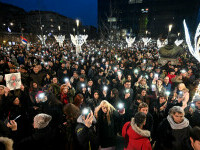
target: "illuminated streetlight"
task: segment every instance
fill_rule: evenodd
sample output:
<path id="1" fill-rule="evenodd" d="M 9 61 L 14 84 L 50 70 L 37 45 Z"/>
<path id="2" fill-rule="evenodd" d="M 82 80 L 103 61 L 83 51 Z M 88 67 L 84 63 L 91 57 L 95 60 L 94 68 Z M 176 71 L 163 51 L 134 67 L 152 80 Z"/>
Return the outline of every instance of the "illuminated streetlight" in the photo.
<path id="1" fill-rule="evenodd" d="M 83 30 L 84 32 L 85 35 L 85 29 Z"/>
<path id="2" fill-rule="evenodd" d="M 14 25 L 11 21 L 10 25 L 13 26 Z"/>
<path id="3" fill-rule="evenodd" d="M 148 30 L 146 30 L 146 36 L 148 34 Z"/>
<path id="4" fill-rule="evenodd" d="M 178 36 L 180 36 L 180 33 L 178 33 Z"/>
<path id="5" fill-rule="evenodd" d="M 169 32 L 171 32 L 173 25 L 171 23 L 169 26 Z"/>
<path id="6" fill-rule="evenodd" d="M 3 25 L 4 26 L 6 26 L 5 22 Z"/>
<path id="7" fill-rule="evenodd" d="M 74 36 L 75 34 L 75 28 L 73 28 Z"/>
<path id="8" fill-rule="evenodd" d="M 76 21 L 77 27 L 79 27 L 79 20 L 77 18 Z"/>
<path id="9" fill-rule="evenodd" d="M 59 26 L 58 26 L 58 27 L 59 32 L 61 27 Z"/>

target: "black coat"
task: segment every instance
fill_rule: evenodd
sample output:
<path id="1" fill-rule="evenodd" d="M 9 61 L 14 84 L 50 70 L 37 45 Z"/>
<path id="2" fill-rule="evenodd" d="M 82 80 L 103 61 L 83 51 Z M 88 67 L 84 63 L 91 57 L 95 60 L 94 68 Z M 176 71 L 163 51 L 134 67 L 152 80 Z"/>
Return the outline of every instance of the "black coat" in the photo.
<path id="1" fill-rule="evenodd" d="M 185 128 L 181 129 L 172 129 L 167 119 L 164 119 L 159 126 L 157 132 L 157 136 L 155 150 L 190 150 L 191 146 L 190 147 L 189 131 L 191 127 L 189 126 Z"/>
<path id="2" fill-rule="evenodd" d="M 188 111 L 185 116 L 189 121 L 191 126 L 194 127 L 195 126 L 199 126 L 200 128 L 200 110 L 196 108 L 194 112 L 193 112 L 191 115 Z"/>
<path id="3" fill-rule="evenodd" d="M 89 127 L 91 128 L 86 127 L 83 123 L 78 123 L 75 130 L 77 137 L 78 143 L 77 141 L 76 149 L 83 150 L 89 150 L 90 147 L 91 149 L 92 150 L 98 150 L 99 145 L 98 142 L 98 138 L 96 133 L 95 128 L 94 126 Z"/>
<path id="4" fill-rule="evenodd" d="M 119 113 L 117 111 L 113 111 L 112 115 L 111 113 L 110 116 L 110 122 L 112 123 L 108 124 L 107 118 L 105 113 L 100 109 L 98 113 L 97 126 L 98 133 L 101 147 L 103 148 L 115 146 L 116 144 L 117 132 L 116 134 L 117 130 L 116 126 L 116 122 L 120 117 Z"/>
<path id="5" fill-rule="evenodd" d="M 56 133 L 51 129 L 47 127 L 43 129 L 37 129 L 35 133 L 30 136 L 25 138 L 21 140 L 18 141 L 20 142 L 15 142 L 15 149 L 18 150 L 49 150 L 55 150 L 56 148 Z"/>

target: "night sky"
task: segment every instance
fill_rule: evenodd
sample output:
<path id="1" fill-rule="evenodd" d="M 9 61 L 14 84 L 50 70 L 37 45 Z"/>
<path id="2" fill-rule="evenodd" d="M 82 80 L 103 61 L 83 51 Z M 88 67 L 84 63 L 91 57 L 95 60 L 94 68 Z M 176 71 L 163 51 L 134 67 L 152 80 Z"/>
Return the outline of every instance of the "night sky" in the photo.
<path id="1" fill-rule="evenodd" d="M 22 8 L 26 11 L 36 10 L 51 11 L 56 12 L 67 17 L 75 19 L 80 19 L 80 20 L 83 24 L 84 25 L 92 25 L 96 27 L 97 27 L 97 0 L 0 0 L 1 2 L 11 4 L 18 7 Z"/>

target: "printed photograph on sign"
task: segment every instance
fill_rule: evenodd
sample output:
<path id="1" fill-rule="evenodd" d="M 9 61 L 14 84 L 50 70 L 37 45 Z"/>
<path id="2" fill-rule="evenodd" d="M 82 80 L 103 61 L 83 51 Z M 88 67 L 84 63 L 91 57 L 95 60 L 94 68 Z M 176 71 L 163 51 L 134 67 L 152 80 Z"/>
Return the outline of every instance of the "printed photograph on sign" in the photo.
<path id="1" fill-rule="evenodd" d="M 6 74 L 5 76 L 6 82 L 6 86 L 11 90 L 20 89 L 21 85 L 21 73 L 13 73 L 11 74 Z"/>

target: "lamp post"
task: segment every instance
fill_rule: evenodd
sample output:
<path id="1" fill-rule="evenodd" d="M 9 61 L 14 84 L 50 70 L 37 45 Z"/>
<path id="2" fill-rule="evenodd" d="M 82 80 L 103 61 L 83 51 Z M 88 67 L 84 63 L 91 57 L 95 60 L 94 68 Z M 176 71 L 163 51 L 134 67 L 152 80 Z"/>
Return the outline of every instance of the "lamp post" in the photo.
<path id="1" fill-rule="evenodd" d="M 79 34 L 78 31 L 78 29 L 80 21 L 77 19 L 76 19 L 77 31 L 77 36 Z"/>
<path id="2" fill-rule="evenodd" d="M 170 33 L 172 29 L 173 25 L 171 24 L 170 23 L 168 33 Z"/>
<path id="3" fill-rule="evenodd" d="M 84 36 L 85 34 L 85 29 L 83 30 L 84 32 Z"/>
<path id="4" fill-rule="evenodd" d="M 75 28 L 73 28 L 74 35 L 75 37 Z"/>

